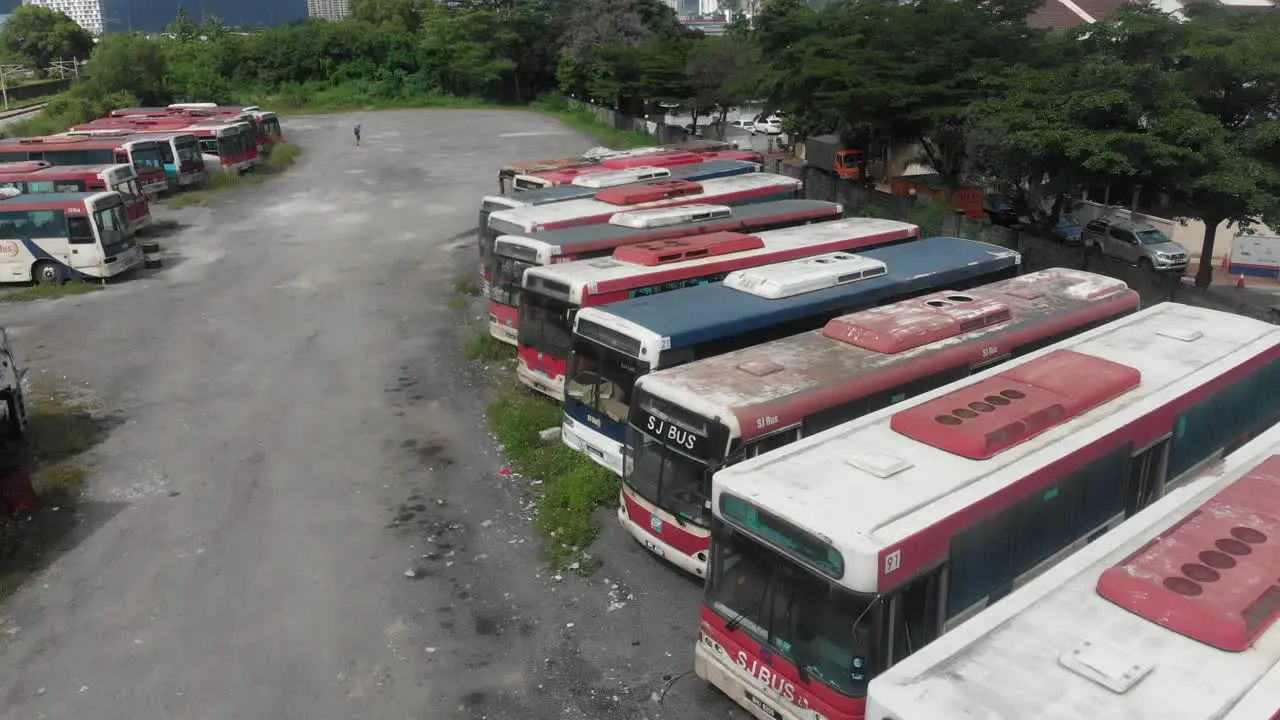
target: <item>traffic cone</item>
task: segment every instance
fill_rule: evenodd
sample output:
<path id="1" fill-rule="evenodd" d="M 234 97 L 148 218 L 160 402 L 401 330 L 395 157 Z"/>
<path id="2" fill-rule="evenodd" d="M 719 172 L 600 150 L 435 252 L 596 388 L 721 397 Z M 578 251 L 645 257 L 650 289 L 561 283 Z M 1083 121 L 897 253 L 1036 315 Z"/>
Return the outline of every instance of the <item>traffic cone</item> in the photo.
<path id="1" fill-rule="evenodd" d="M 1245 277 L 1243 273 L 1242 273 L 1237 276 L 1237 279 L 1235 287 L 1238 289 L 1245 289 Z"/>

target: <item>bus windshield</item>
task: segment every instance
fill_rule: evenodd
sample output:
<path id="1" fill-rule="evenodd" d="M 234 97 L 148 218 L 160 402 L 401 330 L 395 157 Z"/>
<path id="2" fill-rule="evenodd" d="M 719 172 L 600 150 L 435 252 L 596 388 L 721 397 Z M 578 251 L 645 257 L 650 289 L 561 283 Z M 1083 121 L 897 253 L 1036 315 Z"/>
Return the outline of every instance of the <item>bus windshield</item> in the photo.
<path id="1" fill-rule="evenodd" d="M 518 342 L 539 351 L 552 354 L 557 357 L 566 357 L 569 353 L 572 334 L 572 317 L 576 312 L 577 307 L 568 302 L 526 288 L 521 293 L 520 320 L 518 331 Z"/>
<path id="2" fill-rule="evenodd" d="M 864 697 L 870 680 L 877 596 L 850 592 L 824 580 L 776 552 L 751 539 L 716 518 L 713 528 L 712 561 L 705 591 L 706 605 L 729 622 L 729 628 L 742 630 L 756 642 L 783 656 L 810 678 L 846 696 Z"/>
<path id="3" fill-rule="evenodd" d="M 567 377 L 566 398 L 602 413 L 615 422 L 626 423 L 633 389 L 643 364 L 647 370 L 647 364 L 587 339 L 575 336 L 571 340 L 572 349 Z"/>
<path id="4" fill-rule="evenodd" d="M 195 162 L 201 159 L 200 149 L 196 140 L 189 139 L 176 142 L 178 160 L 181 162 Z"/>
<path id="5" fill-rule="evenodd" d="M 496 256 L 495 269 L 490 288 L 490 299 L 500 304 L 519 308 L 521 290 L 524 272 L 528 268 L 538 266 L 534 263 L 504 256 Z"/>
<path id="6" fill-rule="evenodd" d="M 123 239 L 128 225 L 128 221 L 122 204 L 117 203 L 112 205 L 98 208 L 93 213 L 94 221 L 101 237 L 101 242 L 104 247 L 115 245 Z"/>
<path id="7" fill-rule="evenodd" d="M 152 146 L 153 147 L 135 148 L 131 151 L 131 155 L 134 165 L 140 167 L 163 169 L 164 165 L 162 154 L 158 147 Z"/>
<path id="8" fill-rule="evenodd" d="M 688 457 L 670 448 L 657 439 L 629 425 L 627 429 L 627 440 L 624 452 L 624 478 L 629 487 L 651 504 L 670 513 L 682 521 L 688 521 L 705 528 L 710 525 L 711 468 L 706 464 Z"/>
<path id="9" fill-rule="evenodd" d="M 137 202 L 143 198 L 142 194 L 135 178 L 129 178 L 129 179 L 115 184 L 110 189 L 120 193 L 124 198 L 126 202 Z"/>

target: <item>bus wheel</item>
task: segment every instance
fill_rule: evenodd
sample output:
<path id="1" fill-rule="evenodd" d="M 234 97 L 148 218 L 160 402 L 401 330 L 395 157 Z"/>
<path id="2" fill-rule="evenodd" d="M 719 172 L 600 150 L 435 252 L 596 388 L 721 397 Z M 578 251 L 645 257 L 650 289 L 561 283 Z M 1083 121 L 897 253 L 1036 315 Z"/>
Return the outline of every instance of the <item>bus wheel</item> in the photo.
<path id="1" fill-rule="evenodd" d="M 32 279 L 34 283 L 39 285 L 50 284 L 59 284 L 64 281 L 62 273 L 57 263 L 46 260 L 37 262 L 34 267 L 32 273 Z"/>
<path id="2" fill-rule="evenodd" d="M 24 403 L 20 389 L 16 389 L 14 393 L 6 393 L 4 397 L 7 407 L 9 426 L 7 430 L 7 439 L 13 441 L 20 441 L 25 438 L 27 431 Z"/>

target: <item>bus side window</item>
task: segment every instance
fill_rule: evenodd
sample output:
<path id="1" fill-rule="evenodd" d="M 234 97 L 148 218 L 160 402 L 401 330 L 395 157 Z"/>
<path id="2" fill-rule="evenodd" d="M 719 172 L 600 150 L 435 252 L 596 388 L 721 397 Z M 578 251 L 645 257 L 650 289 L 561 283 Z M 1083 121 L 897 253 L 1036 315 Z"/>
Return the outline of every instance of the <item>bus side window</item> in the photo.
<path id="1" fill-rule="evenodd" d="M 748 458 L 756 457 L 796 441 L 801 438 L 801 428 L 797 427 L 783 432 L 778 432 L 751 442 L 746 447 L 746 454 Z"/>
<path id="2" fill-rule="evenodd" d="M 93 233 L 93 228 L 90 220 L 86 217 L 67 217 L 68 236 L 70 244 L 96 244 L 96 239 Z"/>
<path id="3" fill-rule="evenodd" d="M 0 212 L 0 239 L 10 240 L 26 238 L 30 236 L 22 229 L 26 222 L 26 212 Z"/>
<path id="4" fill-rule="evenodd" d="M 67 181 L 56 181 L 52 183 L 53 187 L 53 192 L 81 192 L 85 191 L 84 185 L 81 181 L 69 180 Z M 48 183 L 39 183 L 43 185 Z"/>
<path id="5" fill-rule="evenodd" d="M 54 181 L 29 181 L 28 184 L 29 187 L 28 192 L 33 193 L 47 193 L 56 191 L 56 185 Z"/>
<path id="6" fill-rule="evenodd" d="M 62 212 L 49 210 L 47 211 L 31 211 L 27 213 L 30 219 L 32 236 L 43 237 L 51 236 L 55 233 L 60 234 L 64 229 L 61 222 L 62 218 Z"/>

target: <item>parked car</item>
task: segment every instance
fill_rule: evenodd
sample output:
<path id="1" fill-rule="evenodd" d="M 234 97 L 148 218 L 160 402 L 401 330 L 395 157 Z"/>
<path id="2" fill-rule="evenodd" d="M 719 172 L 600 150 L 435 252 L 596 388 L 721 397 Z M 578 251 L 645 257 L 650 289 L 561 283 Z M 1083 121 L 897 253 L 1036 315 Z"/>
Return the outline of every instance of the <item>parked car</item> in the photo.
<path id="1" fill-rule="evenodd" d="M 1063 214 L 1052 227 L 1045 227 L 1045 232 L 1053 239 L 1068 245 L 1081 245 L 1083 228 L 1079 221 L 1073 215 Z"/>
<path id="2" fill-rule="evenodd" d="M 753 124 L 753 128 L 755 132 L 773 135 L 781 134 L 782 130 L 782 118 L 775 114 L 767 117 L 758 117 Z"/>
<path id="3" fill-rule="evenodd" d="M 1019 214 L 1012 199 L 1003 195 L 994 194 L 986 196 L 984 203 L 984 211 L 992 224 L 1009 227 L 1020 223 Z"/>
<path id="4" fill-rule="evenodd" d="M 1189 254 L 1186 248 L 1173 241 L 1163 232 L 1149 224 L 1111 217 L 1103 217 L 1089 221 L 1083 229 L 1082 236 L 1085 245 L 1114 260 L 1135 265 L 1145 270 L 1161 272 L 1170 271 L 1182 273 L 1186 269 L 1189 259 Z"/>
<path id="5" fill-rule="evenodd" d="M 754 122 L 750 120 L 736 119 L 728 122 L 730 127 L 739 129 L 750 133 L 754 132 Z"/>

